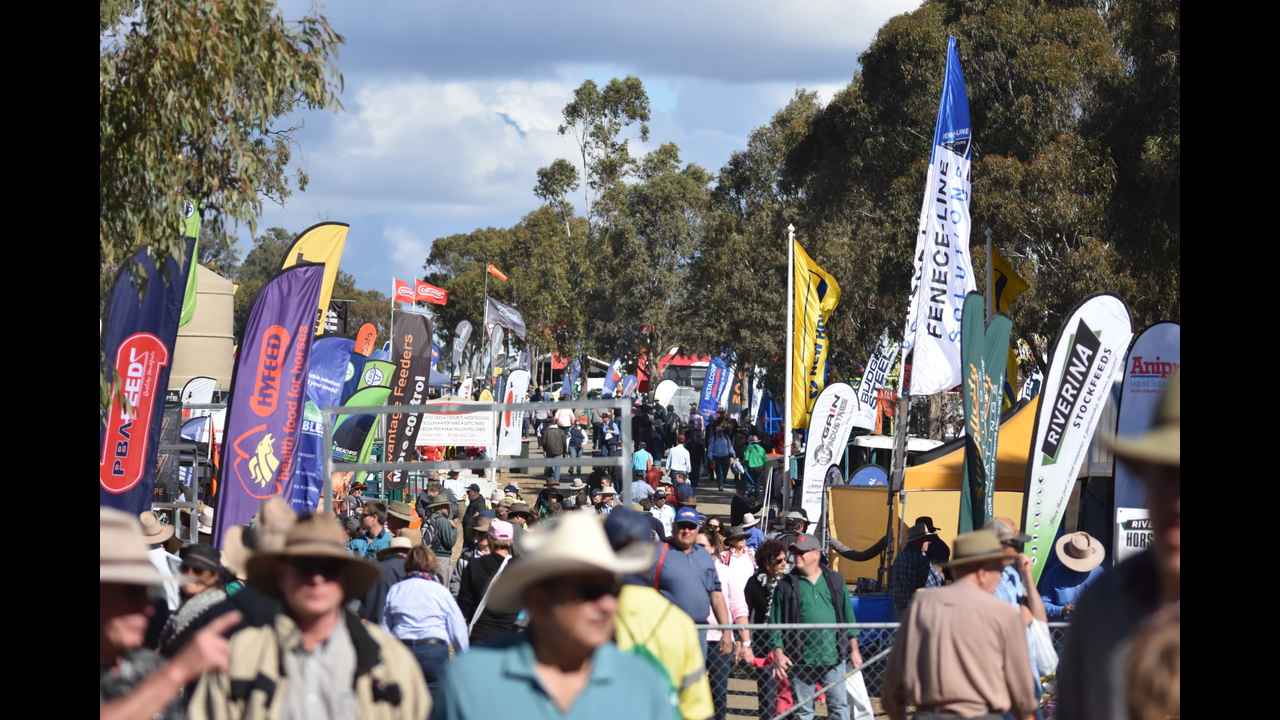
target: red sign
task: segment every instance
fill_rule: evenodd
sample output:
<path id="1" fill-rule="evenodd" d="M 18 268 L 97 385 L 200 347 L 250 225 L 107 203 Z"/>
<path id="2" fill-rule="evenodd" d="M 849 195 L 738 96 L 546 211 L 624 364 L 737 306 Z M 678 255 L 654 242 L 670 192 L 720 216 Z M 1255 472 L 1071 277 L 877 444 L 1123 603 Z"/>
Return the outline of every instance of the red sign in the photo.
<path id="1" fill-rule="evenodd" d="M 280 382 L 285 363 L 285 353 L 289 344 L 291 334 L 281 325 L 271 325 L 263 334 L 255 377 L 254 391 L 250 397 L 249 405 L 253 412 L 260 417 L 268 417 L 277 409 L 280 392 Z"/>
<path id="2" fill-rule="evenodd" d="M 169 361 L 167 349 L 156 335 L 140 331 L 126 338 L 119 346 L 115 363 L 116 382 L 113 386 L 111 403 L 100 463 L 100 483 L 106 491 L 116 494 L 127 492 L 141 480 L 145 464 L 150 426 L 157 395 L 163 395 L 164 389 L 158 387 L 161 370 Z M 127 411 L 121 401 L 122 396 L 127 399 L 129 406 Z"/>
<path id="3" fill-rule="evenodd" d="M 394 279 L 393 292 L 395 302 L 407 303 L 412 304 L 415 300 L 415 293 L 414 288 L 407 283 L 397 278 Z"/>
<path id="4" fill-rule="evenodd" d="M 417 300 L 439 305 L 446 305 L 448 298 L 448 291 L 444 289 L 424 282 L 420 280 L 416 282 L 416 294 Z"/>

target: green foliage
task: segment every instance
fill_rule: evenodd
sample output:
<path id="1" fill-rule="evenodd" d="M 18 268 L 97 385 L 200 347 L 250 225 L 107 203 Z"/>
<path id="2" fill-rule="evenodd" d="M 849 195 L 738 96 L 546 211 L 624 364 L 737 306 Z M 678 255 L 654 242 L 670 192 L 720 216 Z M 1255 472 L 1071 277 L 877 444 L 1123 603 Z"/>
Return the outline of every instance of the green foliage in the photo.
<path id="1" fill-rule="evenodd" d="M 147 246 L 155 257 L 182 254 L 175 221 L 188 197 L 205 207 L 205 223 L 218 229 L 227 221 L 248 222 L 253 229 L 264 195 L 280 202 L 292 191 L 286 172 L 292 128 L 278 128 L 276 121 L 293 110 L 337 107 L 341 80 L 329 63 L 342 39 L 322 16 L 307 16 L 293 26 L 286 25 L 271 0 L 236 0 L 193 2 L 150 0 L 143 2 L 105 2 L 100 6 L 104 40 L 100 54 L 100 254 L 105 267 L 114 269 L 139 247 Z M 140 8 L 140 16 L 118 35 L 108 33 L 122 17 Z M 306 176 L 298 173 L 298 186 L 305 189 Z M 111 272 L 102 273 L 104 290 Z"/>
<path id="2" fill-rule="evenodd" d="M 281 271 L 285 256 L 296 235 L 281 227 L 270 227 L 261 235 L 253 239 L 253 246 L 236 273 L 237 288 L 234 300 L 234 331 L 236 339 L 242 337 L 243 330 L 253 303 L 263 286 Z"/>

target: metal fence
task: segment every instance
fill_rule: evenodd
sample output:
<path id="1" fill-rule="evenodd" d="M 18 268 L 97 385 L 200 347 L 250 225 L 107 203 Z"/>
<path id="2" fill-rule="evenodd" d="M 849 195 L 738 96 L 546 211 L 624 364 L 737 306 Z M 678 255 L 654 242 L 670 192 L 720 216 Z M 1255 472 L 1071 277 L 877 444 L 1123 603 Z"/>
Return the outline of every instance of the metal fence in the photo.
<path id="1" fill-rule="evenodd" d="M 751 664 L 737 654 L 721 655 L 715 642 L 709 640 L 704 649 L 717 717 L 772 719 L 818 717 L 828 717 L 828 704 L 839 700 L 822 691 L 816 703 L 811 700 L 814 685 L 833 680 L 835 676 L 823 676 L 830 666 L 846 655 L 839 647 L 855 632 L 863 664 L 858 672 L 845 662 L 836 696 L 843 695 L 848 706 L 850 720 L 869 717 L 885 717 L 879 701 L 884 684 L 888 658 L 896 636 L 899 623 L 857 623 L 847 624 L 743 625 L 698 625 L 699 632 L 731 630 L 738 634 L 747 630 L 756 662 Z M 771 649 L 780 646 L 792 664 L 783 681 L 776 679 L 774 663 L 767 656 Z M 1049 623 L 1050 632 L 1056 651 L 1062 652 L 1067 623 Z"/>

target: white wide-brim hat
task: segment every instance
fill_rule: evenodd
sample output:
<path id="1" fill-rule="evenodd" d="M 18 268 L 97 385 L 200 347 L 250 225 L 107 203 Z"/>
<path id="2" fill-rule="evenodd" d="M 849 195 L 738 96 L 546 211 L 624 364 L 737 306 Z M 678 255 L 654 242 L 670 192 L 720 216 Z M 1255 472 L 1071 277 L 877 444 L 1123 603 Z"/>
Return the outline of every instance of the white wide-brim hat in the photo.
<path id="1" fill-rule="evenodd" d="M 530 530 L 522 537 L 521 558 L 513 563 L 495 581 L 490 594 L 489 606 L 499 611 L 514 612 L 523 607 L 523 594 L 528 587 L 551 578 L 589 572 L 606 572 L 617 576 L 642 572 L 654 564 L 655 558 L 651 544 L 634 544 L 614 553 L 603 527 L 603 517 L 594 513 L 570 512 L 557 515 L 554 519 Z"/>

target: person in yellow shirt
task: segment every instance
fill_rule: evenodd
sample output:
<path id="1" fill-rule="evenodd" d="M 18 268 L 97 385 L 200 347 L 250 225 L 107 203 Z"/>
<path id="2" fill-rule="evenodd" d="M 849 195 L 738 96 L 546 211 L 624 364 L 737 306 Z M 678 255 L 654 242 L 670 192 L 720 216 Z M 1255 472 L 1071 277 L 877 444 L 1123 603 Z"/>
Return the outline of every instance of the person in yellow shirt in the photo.
<path id="1" fill-rule="evenodd" d="M 714 710 L 710 686 L 697 630 L 691 618 L 652 587 L 647 585 L 639 575 L 623 576 L 615 622 L 615 643 L 620 650 L 636 654 L 652 662 L 671 681 L 671 691 L 676 697 L 681 716 L 687 720 L 704 720 L 713 716 Z M 613 509 L 603 525 L 614 552 L 634 543 L 656 544 L 657 539 L 651 525 L 642 513 L 624 506 Z"/>

